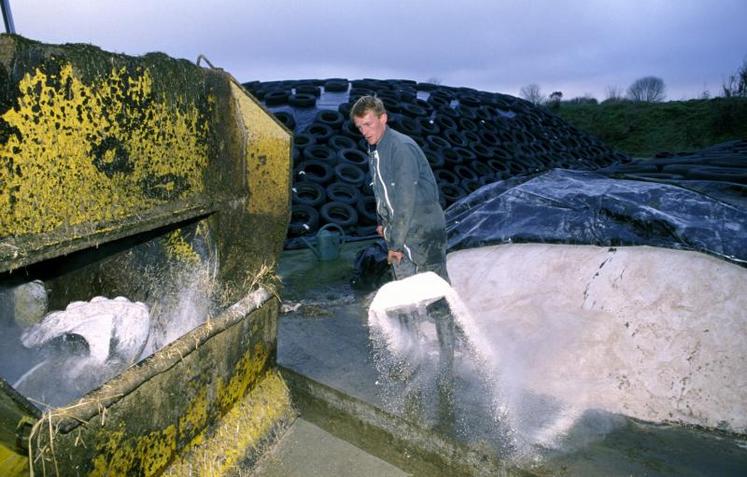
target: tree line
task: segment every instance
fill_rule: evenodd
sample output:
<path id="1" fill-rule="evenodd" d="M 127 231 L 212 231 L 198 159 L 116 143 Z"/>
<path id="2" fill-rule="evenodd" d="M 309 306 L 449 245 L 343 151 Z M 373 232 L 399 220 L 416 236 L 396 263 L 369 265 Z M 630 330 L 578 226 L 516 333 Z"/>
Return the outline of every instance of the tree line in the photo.
<path id="1" fill-rule="evenodd" d="M 661 78 L 654 76 L 645 76 L 634 81 L 624 94 L 622 89 L 616 86 L 608 86 L 605 102 L 626 101 L 654 103 L 664 101 L 666 97 L 666 85 Z M 747 97 L 747 56 L 735 73 L 731 74 L 722 82 L 722 96 L 727 97 Z M 524 99 L 538 105 L 559 106 L 563 96 L 562 91 L 554 91 L 548 96 L 544 96 L 538 84 L 532 83 L 521 88 L 520 96 Z M 570 99 L 569 103 L 585 103 L 596 104 L 598 100 L 589 96 Z M 711 95 L 706 91 L 702 94 L 703 99 L 708 99 Z"/>

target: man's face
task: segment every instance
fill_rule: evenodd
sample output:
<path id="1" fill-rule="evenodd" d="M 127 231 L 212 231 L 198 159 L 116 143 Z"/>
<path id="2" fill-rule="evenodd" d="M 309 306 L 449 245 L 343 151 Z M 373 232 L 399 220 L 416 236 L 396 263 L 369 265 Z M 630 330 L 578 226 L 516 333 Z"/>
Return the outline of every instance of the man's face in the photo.
<path id="1" fill-rule="evenodd" d="M 374 112 L 369 111 L 363 116 L 354 118 L 354 124 L 365 138 L 369 144 L 373 145 L 378 143 L 382 137 L 385 131 L 387 120 L 387 114 L 383 113 L 381 116 L 377 116 Z"/>

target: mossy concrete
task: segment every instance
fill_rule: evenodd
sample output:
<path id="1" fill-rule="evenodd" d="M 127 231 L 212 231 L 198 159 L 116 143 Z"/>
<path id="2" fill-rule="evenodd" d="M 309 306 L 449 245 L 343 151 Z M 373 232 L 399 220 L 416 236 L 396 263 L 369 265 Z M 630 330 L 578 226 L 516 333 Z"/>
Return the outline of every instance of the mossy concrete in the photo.
<path id="1" fill-rule="evenodd" d="M 273 364 L 274 346 L 272 328 L 278 309 L 278 301 L 272 298 L 254 311 L 249 311 L 252 299 L 237 303 L 217 319 L 198 328 L 110 381 L 101 388 L 67 407 L 52 410 L 36 425 L 30 442 L 37 469 L 55 472 L 60 469 L 60 475 L 158 475 L 175 459 L 179 451 L 203 442 L 206 428 L 231 410 L 244 396 L 258 385 Z M 274 400 L 270 403 L 257 402 L 254 411 L 261 414 L 267 422 L 257 428 L 254 439 L 259 440 L 281 414 L 272 407 L 286 408 L 280 400 Z"/>
<path id="2" fill-rule="evenodd" d="M 211 424 L 204 434 L 193 440 L 194 444 L 180 454 L 162 475 L 175 477 L 196 476 L 213 476 L 234 475 L 242 469 L 251 469 L 263 453 L 268 449 L 280 438 L 296 419 L 297 413 L 292 404 L 289 390 L 284 381 L 277 371 L 269 371 L 248 394 L 219 419 Z"/>
<path id="3" fill-rule="evenodd" d="M 279 301 L 266 297 L 254 304 L 252 295 L 263 286 L 275 289 L 274 271 L 289 220 L 292 134 L 223 70 L 207 69 L 157 53 L 136 57 L 106 52 L 92 45 L 47 45 L 15 35 L 0 35 L 0 289 L 40 278 L 48 292 L 50 309 L 64 308 L 71 301 L 118 295 L 145 302 L 157 318 L 178 302 L 178 292 L 196 269 L 208 276 L 206 323 L 64 409 L 51 409 L 35 427 L 31 442 L 15 442 L 15 421 L 2 445 L 20 456 L 29 443 L 38 470 L 61 475 L 158 475 L 184 449 L 200 443 L 207 428 L 255 388 L 274 365 Z M 256 428 L 256 439 L 273 425 Z M 265 414 L 267 424 L 282 414 Z M 258 403 L 257 412 L 269 409 Z"/>

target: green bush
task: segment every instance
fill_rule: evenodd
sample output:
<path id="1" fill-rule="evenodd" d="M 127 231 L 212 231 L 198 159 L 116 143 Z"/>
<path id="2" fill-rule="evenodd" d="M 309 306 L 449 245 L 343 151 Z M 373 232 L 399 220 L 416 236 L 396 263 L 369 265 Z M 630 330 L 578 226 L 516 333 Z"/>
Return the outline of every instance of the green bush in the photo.
<path id="1" fill-rule="evenodd" d="M 608 101 L 598 104 L 563 102 L 556 113 L 573 125 L 598 137 L 607 144 L 632 156 L 648 157 L 662 151 L 675 152 L 692 152 L 714 144 L 734 139 L 747 139 L 747 98 L 731 98 L 653 103 L 622 101 Z"/>

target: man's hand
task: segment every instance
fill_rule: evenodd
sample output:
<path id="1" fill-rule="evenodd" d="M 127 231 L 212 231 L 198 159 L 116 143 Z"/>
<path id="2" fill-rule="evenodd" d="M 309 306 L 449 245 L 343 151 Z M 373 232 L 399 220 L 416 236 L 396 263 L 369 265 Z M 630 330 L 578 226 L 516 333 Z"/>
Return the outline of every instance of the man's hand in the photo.
<path id="1" fill-rule="evenodd" d="M 379 237 L 384 237 L 383 225 L 377 225 L 376 230 L 377 235 L 381 236 Z"/>
<path id="2" fill-rule="evenodd" d="M 388 250 L 387 260 L 388 264 L 394 264 L 399 265 L 400 262 L 404 256 L 404 253 L 400 251 L 390 250 Z"/>

